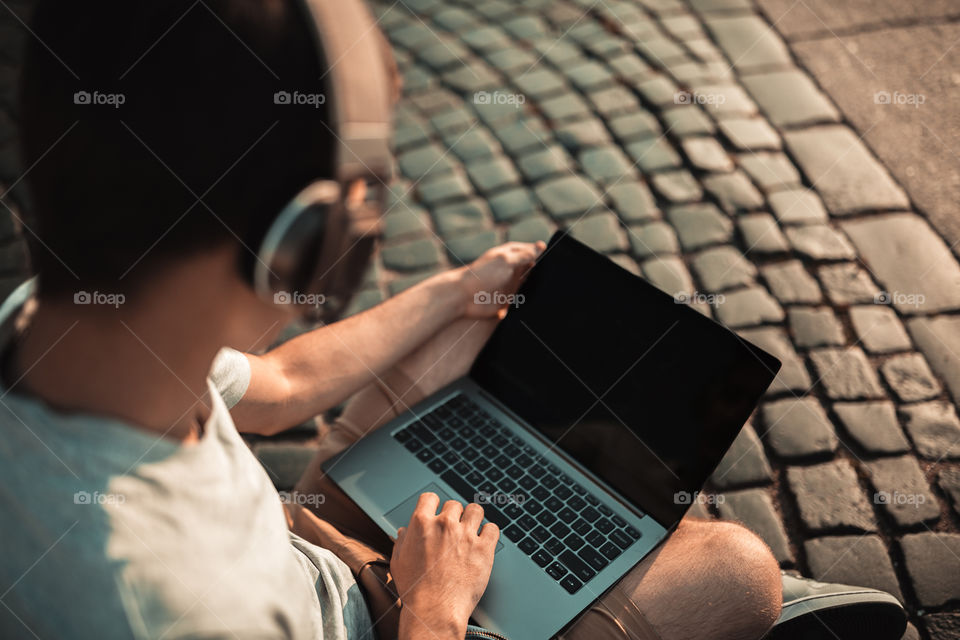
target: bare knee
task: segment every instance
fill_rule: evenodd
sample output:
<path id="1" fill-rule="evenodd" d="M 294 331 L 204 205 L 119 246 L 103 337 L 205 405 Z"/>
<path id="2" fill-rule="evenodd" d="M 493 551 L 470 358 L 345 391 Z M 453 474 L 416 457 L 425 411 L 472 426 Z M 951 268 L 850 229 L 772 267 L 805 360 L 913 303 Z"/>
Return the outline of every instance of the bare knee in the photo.
<path id="1" fill-rule="evenodd" d="M 754 640 L 761 637 L 778 617 L 782 599 L 779 568 L 768 547 L 753 533 L 740 525 L 728 522 L 685 520 L 657 554 L 637 586 L 636 600 L 665 640 L 709 637 L 733 640 Z M 649 607 L 643 605 L 644 598 L 648 598 Z"/>

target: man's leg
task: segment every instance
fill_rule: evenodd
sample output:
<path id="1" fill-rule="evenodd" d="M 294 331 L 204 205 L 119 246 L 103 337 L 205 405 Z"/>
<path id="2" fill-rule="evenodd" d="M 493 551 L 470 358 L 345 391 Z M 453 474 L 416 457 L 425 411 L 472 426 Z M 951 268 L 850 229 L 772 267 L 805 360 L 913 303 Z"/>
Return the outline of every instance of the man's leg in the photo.
<path id="1" fill-rule="evenodd" d="M 703 640 L 758 640 L 772 626 L 778 616 L 781 603 L 781 587 L 779 567 L 766 545 L 750 531 L 736 524 L 687 518 L 661 547 L 647 557 L 596 603 L 562 636 L 562 640 Z"/>

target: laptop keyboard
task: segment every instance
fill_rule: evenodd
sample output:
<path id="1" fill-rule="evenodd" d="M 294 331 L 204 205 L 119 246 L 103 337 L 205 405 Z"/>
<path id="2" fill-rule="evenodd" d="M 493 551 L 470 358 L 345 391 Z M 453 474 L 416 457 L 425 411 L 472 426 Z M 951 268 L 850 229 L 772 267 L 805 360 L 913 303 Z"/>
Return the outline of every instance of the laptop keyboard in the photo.
<path id="1" fill-rule="evenodd" d="M 486 518 L 499 526 L 503 534 L 512 541 L 552 578 L 572 595 L 641 537 L 641 533 L 616 514 L 602 501 L 554 465 L 542 458 L 521 438 L 464 395 L 458 394 L 394 434 L 395 438 L 466 500 L 483 505 Z"/>

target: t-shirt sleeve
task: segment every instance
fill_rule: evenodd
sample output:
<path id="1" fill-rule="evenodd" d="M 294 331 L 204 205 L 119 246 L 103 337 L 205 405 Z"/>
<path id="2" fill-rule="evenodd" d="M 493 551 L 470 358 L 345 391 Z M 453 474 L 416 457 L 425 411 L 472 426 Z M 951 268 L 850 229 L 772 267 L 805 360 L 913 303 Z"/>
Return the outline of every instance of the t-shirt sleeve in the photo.
<path id="1" fill-rule="evenodd" d="M 217 354 L 213 362 L 209 375 L 210 380 L 222 397 L 228 409 L 234 407 L 243 397 L 249 386 L 251 375 L 251 369 L 249 361 L 243 353 L 234 349 L 223 347 Z"/>

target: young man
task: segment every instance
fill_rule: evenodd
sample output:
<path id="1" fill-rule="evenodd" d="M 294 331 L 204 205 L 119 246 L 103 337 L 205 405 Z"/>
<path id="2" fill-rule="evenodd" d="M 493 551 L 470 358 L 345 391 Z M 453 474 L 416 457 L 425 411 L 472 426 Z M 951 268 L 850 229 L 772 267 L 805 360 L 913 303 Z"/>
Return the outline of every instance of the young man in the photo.
<path id="1" fill-rule="evenodd" d="M 0 528 L 0 636 L 9 637 L 184 638 L 241 637 L 459 639 L 488 579 L 498 532 L 490 523 L 477 535 L 483 508 L 424 496 L 395 545 L 321 474 L 318 464 L 433 390 L 464 373 L 497 320 L 498 309 L 473 303 L 476 291 L 513 291 L 542 246 L 514 243 L 492 249 L 471 265 L 436 275 L 371 310 L 302 335 L 258 356 L 290 319 L 288 310 L 257 298 L 244 272 L 252 239 L 302 186 L 330 173 L 331 133 L 324 108 L 281 118 L 267 97 L 279 88 L 314 90 L 322 73 L 302 15 L 288 2 L 211 2 L 40 3 L 24 69 L 21 113 L 24 152 L 37 218 L 26 222 L 37 279 L 18 289 L 0 309 Z M 689 520 L 571 627 L 568 638 L 759 638 L 776 620 L 781 604 L 781 580 L 775 560 L 760 539 L 735 524 Z M 236 432 L 274 434 L 351 398 L 341 417 L 324 431 L 321 453 L 299 483 L 301 494 L 325 498 L 313 511 L 281 503 L 267 476 Z M 77 104 L 72 97 L 81 90 L 124 96 L 123 104 Z"/>

